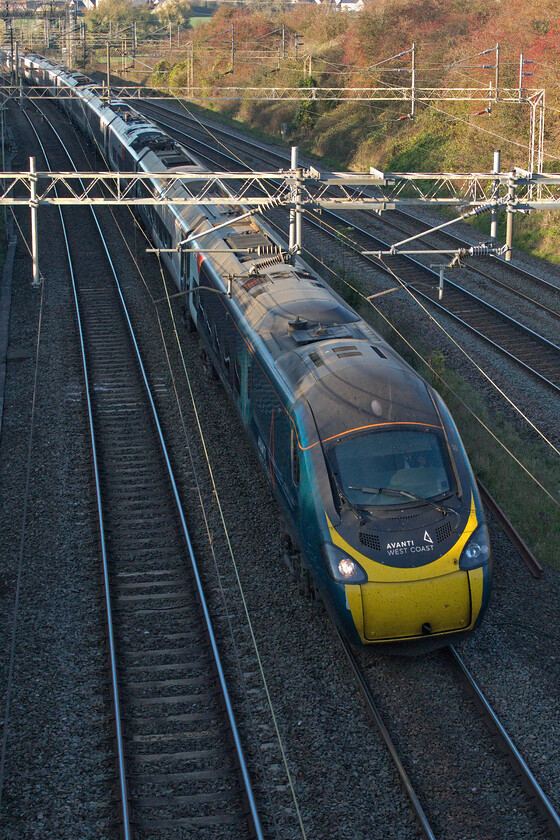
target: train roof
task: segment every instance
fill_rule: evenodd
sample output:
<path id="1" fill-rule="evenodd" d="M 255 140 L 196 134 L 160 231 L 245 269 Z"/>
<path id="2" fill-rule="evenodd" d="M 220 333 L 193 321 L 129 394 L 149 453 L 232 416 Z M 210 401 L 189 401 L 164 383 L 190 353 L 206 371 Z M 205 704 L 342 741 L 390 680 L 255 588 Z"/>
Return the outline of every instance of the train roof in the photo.
<path id="1" fill-rule="evenodd" d="M 417 374 L 383 341 L 351 340 L 333 340 L 316 345 L 309 345 L 287 353 L 276 362 L 276 367 L 291 386 L 297 398 L 304 397 L 311 407 L 317 423 L 320 437 L 324 442 L 333 441 L 338 435 L 369 430 L 389 424 L 405 424 L 441 427 L 441 421 L 425 381 Z"/>
<path id="2" fill-rule="evenodd" d="M 359 316 L 345 305 L 319 278 L 300 267 L 291 267 L 280 261 L 278 265 L 260 273 L 250 273 L 240 279 L 240 289 L 249 297 L 245 304 L 245 317 L 254 330 L 264 336 L 268 333 L 280 340 L 285 336 L 299 345 L 316 339 L 314 335 L 325 336 L 327 329 L 336 326 L 342 327 L 360 321 Z M 344 334 L 352 334 L 346 330 Z"/>

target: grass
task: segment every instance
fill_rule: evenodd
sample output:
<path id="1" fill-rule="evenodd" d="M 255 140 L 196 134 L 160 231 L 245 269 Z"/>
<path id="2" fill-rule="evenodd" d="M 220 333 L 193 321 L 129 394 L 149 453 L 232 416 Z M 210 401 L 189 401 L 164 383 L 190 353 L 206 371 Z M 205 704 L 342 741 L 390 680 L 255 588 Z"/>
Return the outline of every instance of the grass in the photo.
<path id="1" fill-rule="evenodd" d="M 560 252 L 558 246 L 558 242 L 560 238 L 560 220 L 555 212 L 549 211 L 540 211 L 529 215 L 515 214 L 514 219 L 513 248 L 554 263 L 560 263 Z M 489 237 L 490 227 L 490 213 L 468 221 L 483 236 Z M 506 211 L 499 211 L 497 244 L 505 243 L 506 229 Z"/>
<path id="2" fill-rule="evenodd" d="M 524 436 L 514 425 L 499 412 L 492 411 L 482 397 L 454 371 L 448 369 L 444 359 L 439 377 L 432 374 L 432 383 L 441 394 L 448 405 L 459 428 L 475 473 L 498 502 L 514 525 L 539 558 L 560 570 L 560 557 L 558 551 L 560 544 L 560 462 L 554 452 L 541 440 L 535 440 L 533 435 Z M 549 491 L 557 503 L 544 491 Z"/>

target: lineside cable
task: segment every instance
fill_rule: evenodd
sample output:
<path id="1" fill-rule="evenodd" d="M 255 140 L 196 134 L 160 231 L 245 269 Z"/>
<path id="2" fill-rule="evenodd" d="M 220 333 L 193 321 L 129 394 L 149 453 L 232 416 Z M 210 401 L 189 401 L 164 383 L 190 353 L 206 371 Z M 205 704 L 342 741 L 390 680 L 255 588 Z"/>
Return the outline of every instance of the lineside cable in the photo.
<path id="1" fill-rule="evenodd" d="M 174 332 L 193 409 L 194 416 L 208 469 L 216 504 L 221 522 L 240 595 L 259 669 L 278 742 L 300 829 L 303 838 L 307 837 L 304 826 L 295 789 L 277 719 L 265 674 L 264 668 L 239 572 L 239 568 L 235 556 L 213 471 L 200 418 L 187 368 L 182 346 L 180 342 L 167 286 L 164 281 L 164 289 L 169 311 L 174 327 Z M 163 281 L 163 267 L 161 267 Z"/>
<path id="2" fill-rule="evenodd" d="M 514 402 L 474 360 L 458 342 L 428 310 L 426 306 L 418 299 L 407 285 L 381 257 L 380 262 L 384 267 L 394 278 L 403 289 L 423 311 L 427 316 L 466 357 L 489 382 L 510 404 L 514 409 L 556 454 L 560 456 L 560 449 L 550 440 L 546 436 Z M 342 238 L 347 239 L 351 247 L 358 251 L 357 243 L 350 238 L 333 227 L 323 222 L 324 226 L 334 232 Z M 357 294 L 370 304 L 378 311 L 368 296 L 353 286 L 347 280 L 342 281 Z M 336 271 L 325 265 L 326 269 L 338 277 Z M 418 353 L 416 354 L 427 364 L 426 360 Z M 398 332 L 394 325 L 390 324 L 391 328 Z M 312 256 L 311 252 L 307 252 Z"/>

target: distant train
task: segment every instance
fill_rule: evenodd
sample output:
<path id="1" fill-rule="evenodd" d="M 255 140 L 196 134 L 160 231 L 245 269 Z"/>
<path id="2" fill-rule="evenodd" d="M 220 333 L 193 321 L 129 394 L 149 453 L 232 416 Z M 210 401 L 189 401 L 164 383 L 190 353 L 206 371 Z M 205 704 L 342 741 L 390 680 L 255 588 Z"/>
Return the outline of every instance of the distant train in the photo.
<path id="1" fill-rule="evenodd" d="M 211 206 L 143 206 L 140 212 L 156 247 L 177 250 L 162 256 L 179 290 L 186 293 L 188 317 L 243 424 L 266 473 L 290 535 L 298 549 L 296 571 L 309 590 L 320 595 L 334 621 L 352 643 L 414 653 L 456 642 L 480 624 L 490 596 L 492 573 L 489 539 L 476 483 L 456 427 L 441 397 L 299 257 L 287 256 L 281 242 L 263 220 L 237 219 L 243 209 L 218 204 Z M 59 105 L 98 146 L 111 166 L 120 171 L 199 173 L 206 170 L 194 156 L 124 101 L 102 101 L 89 78 L 37 56 L 21 56 L 20 69 L 28 83 L 53 89 L 73 88 L 74 96 L 59 98 Z M 190 189 L 188 179 L 173 188 L 173 198 Z M 216 184 L 212 196 L 225 196 L 227 188 Z M 178 245 L 193 236 L 188 252 Z"/>

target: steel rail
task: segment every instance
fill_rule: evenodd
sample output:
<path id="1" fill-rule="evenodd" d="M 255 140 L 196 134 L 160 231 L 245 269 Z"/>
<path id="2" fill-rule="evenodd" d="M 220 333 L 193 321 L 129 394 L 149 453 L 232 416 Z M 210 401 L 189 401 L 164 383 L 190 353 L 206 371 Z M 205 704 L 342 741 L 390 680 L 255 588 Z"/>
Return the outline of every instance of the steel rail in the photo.
<path id="1" fill-rule="evenodd" d="M 435 840 L 435 835 L 432 830 L 428 820 L 392 739 L 382 718 L 369 686 L 362 673 L 352 649 L 337 627 L 335 626 L 336 631 L 361 693 L 365 700 L 368 712 L 377 726 L 394 764 L 406 793 L 409 799 L 416 818 L 426 840 Z"/>
<path id="2" fill-rule="evenodd" d="M 478 708 L 482 710 L 484 718 L 491 729 L 498 738 L 501 746 L 510 764 L 541 815 L 546 821 L 555 840 L 560 840 L 560 817 L 521 755 L 454 646 L 450 646 L 443 651 L 449 656 Z M 426 838 L 434 838 L 435 836 L 386 726 L 382 719 L 373 695 L 349 644 L 337 629 L 338 635 L 359 688 L 365 700 L 368 712 L 376 724 L 394 763 L 422 831 Z"/>
<path id="3" fill-rule="evenodd" d="M 463 268 L 476 274 L 492 283 L 506 290 L 516 297 L 529 303 L 552 317 L 560 320 L 560 311 L 553 309 L 531 296 L 513 287 L 506 282 L 495 277 L 472 263 L 467 263 Z M 498 257 L 493 254 L 488 257 L 501 265 L 505 269 L 560 297 L 560 286 L 550 282 L 516 265 L 504 261 L 502 257 Z M 441 235 L 446 237 L 459 248 L 463 247 L 468 248 L 473 244 L 456 235 L 441 231 Z M 381 223 L 400 232 L 407 234 L 408 230 L 387 217 L 385 213 Z M 389 212 L 403 216 L 420 225 L 426 225 L 420 220 L 403 210 L 396 209 Z M 430 228 L 425 228 L 426 233 L 430 235 Z"/>
<path id="4" fill-rule="evenodd" d="M 537 377 L 555 390 L 560 391 L 560 383 L 556 383 L 493 340 L 470 323 L 424 292 L 413 282 L 403 282 L 404 286 L 414 289 L 416 293 L 448 315 L 470 331 Z M 447 285 L 479 307 L 510 326 L 540 343 L 560 356 L 560 347 L 483 299 L 450 280 L 446 280 Z M 351 241 L 344 244 L 366 262 L 387 273 L 391 274 L 388 268 L 380 261 L 370 256 L 362 254 L 360 248 Z M 397 255 L 415 266 L 424 274 L 439 280 L 439 274 L 409 255 Z M 305 221 L 333 239 L 336 235 L 316 221 L 311 214 L 307 212 Z M 389 244 L 380 240 L 364 229 L 351 225 L 355 231 L 366 238 L 389 248 Z M 338 222 L 346 225 L 348 220 L 332 211 L 323 209 L 322 216 L 328 216 Z M 191 137 L 182 130 L 159 121 L 164 126 L 197 143 L 203 142 Z M 231 155 L 221 150 L 217 154 L 230 160 L 234 160 Z M 198 155 L 213 163 L 212 159 L 197 152 Z"/>
<path id="5" fill-rule="evenodd" d="M 533 577 L 538 579 L 542 577 L 544 570 L 543 566 L 515 528 L 497 502 L 491 495 L 483 483 L 477 478 L 477 483 L 482 500 L 484 504 L 491 512 L 497 520 L 511 542 L 517 550 L 521 558 L 529 570 Z"/>
<path id="6" fill-rule="evenodd" d="M 108 633 L 112 697 L 115 722 L 120 799 L 122 814 L 122 830 L 125 840 L 132 840 L 127 784 L 126 767 L 122 722 L 120 695 L 117 676 L 116 649 L 112 608 L 109 589 L 108 560 L 106 543 L 96 440 L 94 430 L 93 415 L 83 329 L 78 300 L 76 282 L 70 250 L 68 234 L 61 207 L 58 207 L 66 250 L 73 291 L 84 383 L 95 486 L 96 503 L 104 584 L 104 594 Z M 48 155 L 43 143 L 28 114 L 23 112 L 35 135 L 44 156 L 47 167 L 51 170 Z"/>
<path id="7" fill-rule="evenodd" d="M 499 739 L 513 768 L 519 776 L 523 785 L 535 802 L 540 812 L 547 822 L 555 840 L 560 840 L 560 817 L 543 791 L 536 779 L 488 702 L 454 646 L 450 646 L 448 650 L 455 665 L 459 670 L 462 679 L 472 696 L 477 706 L 482 709 L 486 720 Z"/>
<path id="8" fill-rule="evenodd" d="M 538 783 L 472 677 L 455 649 L 451 646 L 450 651 L 476 699 L 478 704 L 484 708 L 485 714 L 504 745 L 515 769 L 519 772 L 526 788 L 535 799 L 541 812 L 551 827 L 554 837 L 560 838 L 560 819 Z M 434 836 L 424 813 L 386 727 L 382 720 L 369 688 L 360 671 L 351 648 L 339 634 L 348 660 L 356 678 L 361 692 L 366 701 L 369 712 L 376 724 L 390 753 L 423 831 L 428 838 Z M 542 567 L 518 535 L 484 487 L 482 487 L 483 496 L 486 503 L 498 517 L 502 525 L 506 525 L 508 534 L 520 552 L 523 558 L 535 576 L 542 575 Z M 504 314 L 494 307 L 489 307 L 499 314 Z M 557 349 L 556 345 L 546 342 Z"/>
<path id="9" fill-rule="evenodd" d="M 532 281 L 553 292 L 560 292 L 560 286 L 553 283 L 514 263 L 506 263 L 503 257 L 492 254 L 487 258 L 498 263 L 507 270 L 524 278 L 528 278 Z M 474 244 L 464 239 L 457 234 L 446 231 L 441 234 L 461 247 L 470 247 Z M 406 219 L 421 225 L 427 224 L 406 210 L 401 208 L 396 208 L 392 213 L 398 214 Z M 388 220 L 384 217 L 384 223 L 401 231 L 407 233 L 406 229 L 402 228 L 395 221 Z M 429 234 L 430 228 L 426 228 L 426 233 Z"/>
<path id="10" fill-rule="evenodd" d="M 486 334 L 423 291 L 413 282 L 402 282 L 408 288 L 413 289 L 416 293 L 476 335 L 486 343 L 493 347 L 555 390 L 560 392 L 560 382 L 556 383 L 500 344 L 489 338 Z M 508 325 L 542 344 L 560 356 L 560 347 L 520 322 L 515 320 L 502 311 L 452 281 L 446 279 L 447 285 L 461 295 L 472 301 L 477 306 Z M 362 254 L 360 249 L 355 243 L 347 242 L 344 244 L 366 262 L 387 273 L 392 274 L 384 263 L 371 256 Z M 439 274 L 409 255 L 395 255 L 417 267 L 423 274 L 439 280 Z M 352 225 L 353 230 L 368 240 L 376 242 L 382 246 L 380 250 L 391 246 L 362 228 Z M 336 235 L 316 221 L 311 213 L 306 213 L 305 221 L 333 239 Z M 323 209 L 322 216 L 328 216 L 338 222 L 347 225 L 347 220 L 332 211 Z M 159 120 L 159 124 L 198 143 L 203 143 L 187 135 L 184 131 Z M 221 149 L 218 154 L 230 160 L 234 159 Z M 203 157 L 199 151 L 198 157 Z M 206 156 L 207 161 L 212 159 Z"/>
<path id="11" fill-rule="evenodd" d="M 522 560 L 526 565 L 533 577 L 538 578 L 542 577 L 544 569 L 534 554 L 524 541 L 516 529 L 496 501 L 484 486 L 479 480 L 478 484 L 484 503 L 493 514 L 514 546 L 518 551 Z M 483 340 L 492 344 L 501 352 L 508 353 L 505 349 L 492 342 L 483 334 L 479 331 L 475 331 Z M 526 367 L 529 372 L 539 374 L 509 353 L 512 359 Z M 452 316 L 470 330 L 473 328 L 457 316 Z M 179 133 L 184 135 L 183 131 L 163 122 L 162 124 Z M 558 387 L 554 384 L 544 377 L 545 382 L 552 387 Z M 220 150 L 220 154 L 233 160 L 230 156 Z M 161 106 L 162 109 L 167 111 L 174 110 Z M 252 141 L 248 140 L 248 145 L 255 145 Z M 427 296 L 427 299 L 434 303 L 433 299 Z M 211 158 L 205 158 L 208 160 L 212 163 Z M 419 294 L 424 294 L 419 290 Z M 199 151 L 199 156 L 202 156 Z"/>
<path id="12" fill-rule="evenodd" d="M 190 536 L 184 515 L 178 489 L 157 411 L 149 385 L 147 376 L 121 286 L 94 208 L 90 207 L 109 265 L 122 306 L 124 315 L 147 396 L 166 468 L 189 556 L 215 662 L 216 669 L 231 730 L 232 737 L 238 759 L 256 839 L 264 840 L 264 837 L 248 771 L 247 766 L 221 659 Z M 116 676 L 116 653 L 111 627 L 111 670 L 114 679 L 115 693 L 118 699 Z M 106 587 L 106 601 L 111 616 L 108 576 L 107 559 L 104 549 L 104 579 Z M 119 712 L 119 767 L 125 768 L 123 746 Z M 98 512 L 102 523 L 101 495 L 99 477 L 96 466 L 96 493 L 98 505 Z M 51 128 L 57 137 L 72 166 L 75 165 L 69 152 L 57 131 L 49 121 Z M 80 329 L 80 342 L 83 354 L 84 371 L 86 370 L 85 351 L 82 333 Z M 88 392 L 88 410 L 92 423 L 93 419 Z M 93 424 L 90 428 L 93 445 L 95 447 Z M 120 786 L 126 791 L 126 781 Z M 129 819 L 127 806 L 127 824 Z M 126 838 L 131 836 L 128 832 Z"/>

